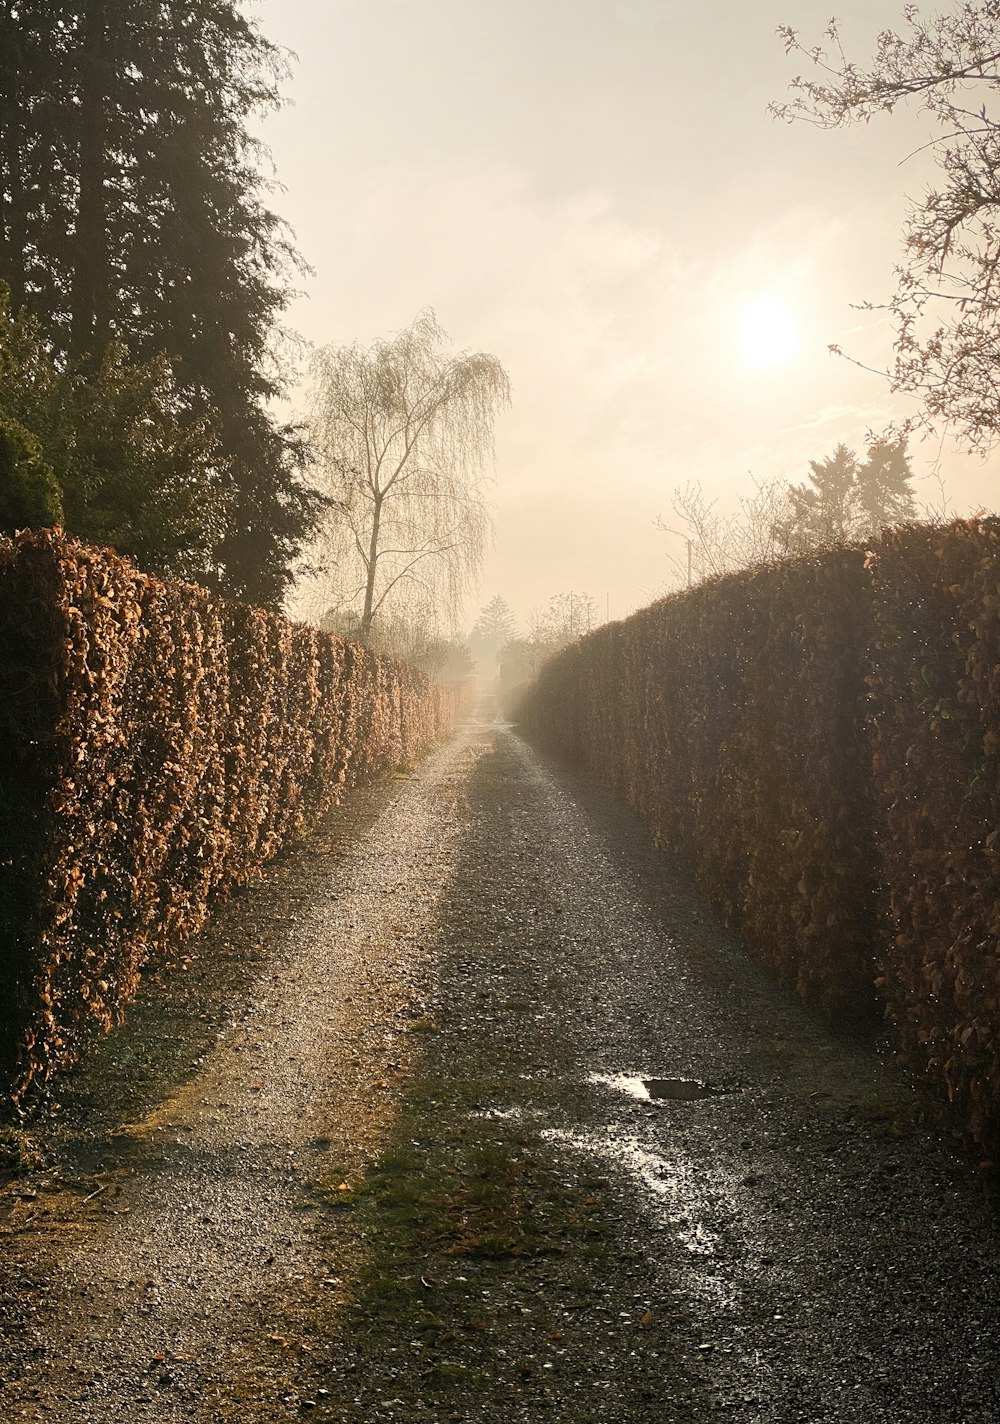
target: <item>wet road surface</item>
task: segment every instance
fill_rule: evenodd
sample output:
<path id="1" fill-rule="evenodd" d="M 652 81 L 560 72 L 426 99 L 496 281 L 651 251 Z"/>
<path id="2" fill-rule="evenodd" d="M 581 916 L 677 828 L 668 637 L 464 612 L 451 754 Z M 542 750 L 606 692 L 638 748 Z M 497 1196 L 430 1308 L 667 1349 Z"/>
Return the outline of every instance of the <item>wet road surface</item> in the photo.
<path id="1" fill-rule="evenodd" d="M 54 1135 L 57 1164 L 7 1189 L 3 1202 L 6 1257 L 0 1352 L 5 1406 L 11 1420 L 223 1419 L 440 1420 L 694 1421 L 722 1418 L 766 1424 L 1000 1420 L 996 1215 L 947 1146 L 920 1125 L 921 1101 L 876 1044 L 840 1041 L 768 983 L 689 888 L 673 877 L 629 813 L 530 749 L 508 728 L 474 724 L 407 779 L 346 813 L 333 848 L 320 836 L 264 887 L 219 917 L 267 921 L 271 941 L 243 994 L 220 1008 L 217 1033 L 167 1098 L 131 1121 L 108 1121 L 97 1066 Z M 437 1262 L 429 1290 L 445 1293 L 447 1273 L 490 1304 L 482 1328 L 444 1351 L 469 1384 L 431 1387 L 442 1358 L 422 1302 L 377 1335 L 360 1327 L 375 1309 L 364 1274 L 379 1251 L 377 1215 L 317 1211 L 312 1185 L 328 1170 L 363 1172 L 387 1141 L 429 1141 L 445 1121 L 459 1133 L 504 1123 L 509 1151 L 551 1155 L 551 1172 L 595 1195 L 606 1229 L 598 1255 Z M 409 1091 L 431 1069 L 441 1084 L 432 1106 Z M 528 1336 L 521 1322 L 540 1310 L 561 1326 Z M 118 1042 L 138 1054 L 134 1026 Z M 430 1022 L 432 1043 L 412 1028 Z"/>

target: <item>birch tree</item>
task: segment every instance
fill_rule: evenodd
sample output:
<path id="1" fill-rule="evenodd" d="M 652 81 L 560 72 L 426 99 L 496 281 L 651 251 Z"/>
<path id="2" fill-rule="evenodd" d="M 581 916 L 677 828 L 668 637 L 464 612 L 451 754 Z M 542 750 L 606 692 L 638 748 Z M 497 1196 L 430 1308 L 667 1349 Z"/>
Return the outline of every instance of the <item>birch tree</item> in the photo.
<path id="1" fill-rule="evenodd" d="M 497 357 L 483 352 L 449 354 L 446 334 L 428 309 L 405 330 L 371 345 L 329 346 L 319 351 L 313 360 L 309 426 L 317 458 L 317 480 L 330 503 L 320 550 L 326 599 L 357 615 L 357 636 L 368 641 L 374 621 L 391 610 L 420 608 L 425 616 L 454 622 L 465 594 L 480 571 L 491 529 L 484 488 L 496 416 L 509 400 L 509 379 Z"/>

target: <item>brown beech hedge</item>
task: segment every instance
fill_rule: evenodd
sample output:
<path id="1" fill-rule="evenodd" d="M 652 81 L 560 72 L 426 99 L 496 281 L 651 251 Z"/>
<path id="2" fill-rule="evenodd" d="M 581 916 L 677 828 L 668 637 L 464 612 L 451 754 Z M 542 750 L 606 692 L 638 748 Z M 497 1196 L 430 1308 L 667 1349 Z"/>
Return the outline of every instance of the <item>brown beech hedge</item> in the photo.
<path id="1" fill-rule="evenodd" d="M 884 936 L 880 949 L 884 994 L 905 1061 L 943 1088 L 957 1124 L 998 1161 L 1000 1145 L 1000 521 L 955 524 L 947 529 L 907 528 L 882 538 L 873 567 L 876 634 L 872 657 L 870 730 L 880 870 L 885 896 Z"/>
<path id="2" fill-rule="evenodd" d="M 0 1068 L 16 1100 L 76 1055 L 87 1031 L 112 1024 L 136 991 L 141 966 L 158 949 L 201 928 L 212 904 L 253 877 L 266 860 L 339 799 L 345 788 L 415 756 L 450 730 L 452 696 L 412 668 L 252 607 L 218 601 L 197 587 L 145 577 L 125 560 L 47 531 L 0 541 Z"/>
<path id="3" fill-rule="evenodd" d="M 669 855 L 685 863 L 767 969 L 826 1015 L 843 1023 L 866 1020 L 884 1004 L 905 1063 L 944 1092 L 955 1127 L 993 1155 L 1000 1147 L 1000 524 L 992 519 L 941 527 L 913 526 L 885 533 L 872 550 L 841 549 L 716 580 L 600 629 L 549 663 L 518 711 L 521 723 L 540 743 L 583 764 L 634 808 Z"/>

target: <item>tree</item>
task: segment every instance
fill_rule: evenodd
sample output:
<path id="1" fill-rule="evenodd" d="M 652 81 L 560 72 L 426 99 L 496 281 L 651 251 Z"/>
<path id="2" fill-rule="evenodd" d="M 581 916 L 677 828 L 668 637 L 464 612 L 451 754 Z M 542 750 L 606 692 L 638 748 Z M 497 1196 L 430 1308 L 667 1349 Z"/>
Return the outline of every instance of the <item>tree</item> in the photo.
<path id="1" fill-rule="evenodd" d="M 550 655 L 582 637 L 596 626 L 597 616 L 593 599 L 589 594 L 572 592 L 553 594 L 545 611 L 535 616 L 530 636 L 530 640 L 542 645 Z"/>
<path id="2" fill-rule="evenodd" d="M 912 485 L 912 475 L 905 440 L 879 442 L 872 447 L 867 460 L 858 468 L 857 483 L 857 502 L 863 535 L 872 536 L 883 526 L 897 525 L 915 519 L 917 515 L 917 507 Z"/>
<path id="3" fill-rule="evenodd" d="M 841 442 L 826 460 L 810 462 L 809 484 L 792 485 L 789 490 L 790 506 L 787 518 L 778 531 L 790 552 L 846 542 L 854 536 L 858 521 L 858 465 L 855 453 Z"/>
<path id="4" fill-rule="evenodd" d="M 382 655 L 396 658 L 419 668 L 439 682 L 461 681 L 470 675 L 474 667 L 471 651 L 465 642 L 443 636 L 434 625 L 426 623 L 420 615 L 406 611 L 400 614 L 389 614 L 382 617 L 373 625 L 367 643 L 372 649 Z M 359 640 L 359 621 L 356 611 L 330 608 L 317 621 L 322 629 L 353 641 Z"/>
<path id="5" fill-rule="evenodd" d="M 59 421 L 68 437 L 52 451 L 63 492 L 66 528 L 92 543 L 112 546 L 152 572 L 207 584 L 218 580 L 218 547 L 225 533 L 232 494 L 219 468 L 217 439 L 209 424 L 183 417 L 170 366 L 162 357 L 137 367 L 115 343 L 106 350 L 100 366 L 89 379 L 64 376 L 60 382 L 62 408 Z"/>
<path id="6" fill-rule="evenodd" d="M 162 358 L 138 367 L 112 344 L 98 369 L 88 376 L 59 368 L 49 355 L 35 321 L 11 319 L 0 298 L 0 529 L 61 525 L 77 536 L 100 545 L 112 545 L 150 571 L 209 583 L 215 574 L 215 550 L 225 519 L 225 488 L 217 467 L 215 440 L 207 425 L 185 418 L 169 366 Z"/>
<path id="7" fill-rule="evenodd" d="M 741 496 L 735 511 L 720 514 L 716 502 L 707 500 L 699 484 L 690 484 L 674 492 L 673 507 L 681 528 L 669 528 L 661 518 L 655 522 L 662 531 L 680 535 L 687 545 L 686 581 L 688 585 L 833 544 L 872 538 L 881 527 L 899 524 L 917 516 L 905 439 L 874 443 L 863 462 L 842 442 L 827 459 L 810 461 L 808 483 L 789 485 L 778 479 L 756 482 L 752 496 Z M 686 569 L 675 559 L 679 573 Z"/>
<path id="8" fill-rule="evenodd" d="M 0 413 L 0 532 L 13 533 L 20 529 L 47 527 L 60 524 L 63 517 L 61 492 L 52 470 L 43 460 L 39 442 L 18 423 Z"/>
<path id="9" fill-rule="evenodd" d="M 487 605 L 482 608 L 470 635 L 470 645 L 480 668 L 494 668 L 505 646 L 516 637 L 517 631 L 514 616 L 505 600 L 497 594 Z"/>
<path id="10" fill-rule="evenodd" d="M 277 352 L 278 323 L 300 268 L 287 230 L 269 206 L 269 185 L 260 175 L 266 154 L 248 132 L 251 117 L 279 105 L 284 60 L 233 0 L 189 0 L 180 6 L 154 0 L 0 0 L 0 277 L 9 283 L 14 311 L 33 314 L 58 366 L 94 377 L 112 347 L 144 368 L 165 358 L 170 362 L 177 420 L 215 431 L 217 473 L 227 489 L 223 524 L 215 529 L 215 559 L 206 576 L 230 593 L 276 607 L 293 575 L 298 552 L 315 527 L 320 501 L 303 483 L 304 447 L 299 433 L 274 419 L 268 406 L 286 387 Z"/>
<path id="11" fill-rule="evenodd" d="M 912 477 L 904 440 L 875 443 L 862 463 L 846 445 L 840 443 L 825 461 L 810 461 L 810 484 L 790 486 L 790 511 L 777 531 L 790 553 L 875 537 L 881 527 L 895 525 L 916 517 L 916 504 L 910 482 Z"/>
<path id="12" fill-rule="evenodd" d="M 755 482 L 753 495 L 740 497 L 737 508 L 730 514 L 719 513 L 716 501 L 708 500 L 697 482 L 675 489 L 672 504 L 681 528 L 668 527 L 661 517 L 655 523 L 663 532 L 681 535 L 688 549 L 685 564 L 674 562 L 688 586 L 742 569 L 778 559 L 788 552 L 783 529 L 790 516 L 790 493 L 786 483 L 777 480 Z"/>
<path id="13" fill-rule="evenodd" d="M 887 374 L 894 389 L 921 397 L 925 426 L 945 423 L 969 448 L 991 449 L 1000 437 L 1000 382 L 996 360 L 1000 331 L 1000 119 L 991 111 L 1000 83 L 1000 4 L 965 2 L 951 14 L 925 19 L 915 5 L 905 5 L 902 31 L 883 30 L 870 68 L 862 68 L 846 59 L 835 19 L 825 32 L 828 47 L 806 47 L 791 27 L 781 27 L 786 51 L 808 59 L 818 77 L 794 80 L 792 102 L 771 106 L 776 117 L 806 120 L 830 129 L 895 111 L 897 105 L 912 103 L 933 122 L 938 132 L 929 146 L 935 152 L 940 177 L 910 209 L 904 223 L 905 259 L 897 269 L 896 292 L 876 309 L 889 312 L 895 327 L 894 356 Z"/>
<path id="14" fill-rule="evenodd" d="M 495 415 L 509 400 L 509 380 L 497 357 L 484 353 L 448 354 L 446 335 L 429 309 L 393 338 L 363 346 L 327 347 L 317 352 L 312 366 L 311 428 L 322 486 L 331 506 L 321 545 L 327 574 L 342 607 L 357 610 L 359 637 L 368 640 L 375 620 L 389 609 L 423 601 L 439 614 L 455 620 L 462 596 L 481 567 L 489 525 L 483 490 L 483 468 L 491 452 Z"/>

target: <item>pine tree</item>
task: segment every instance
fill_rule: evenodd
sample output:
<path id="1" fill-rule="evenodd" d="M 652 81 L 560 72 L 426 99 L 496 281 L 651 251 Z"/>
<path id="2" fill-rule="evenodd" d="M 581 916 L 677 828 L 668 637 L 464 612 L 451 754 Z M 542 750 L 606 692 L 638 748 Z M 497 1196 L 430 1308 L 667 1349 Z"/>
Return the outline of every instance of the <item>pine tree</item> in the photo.
<path id="1" fill-rule="evenodd" d="M 791 513 L 786 528 L 786 539 L 789 548 L 793 553 L 805 548 L 841 542 L 851 537 L 856 523 L 856 498 L 857 460 L 854 452 L 841 443 L 825 461 L 810 461 L 810 484 L 790 486 Z"/>
<path id="2" fill-rule="evenodd" d="M 184 411 L 194 426 L 209 421 L 215 432 L 219 478 L 227 485 L 226 526 L 217 531 L 214 566 L 205 576 L 229 592 L 274 606 L 293 575 L 293 560 L 314 526 L 321 501 L 301 481 L 303 442 L 269 414 L 268 404 L 285 386 L 274 356 L 274 336 L 298 264 L 290 236 L 270 207 L 260 172 L 261 152 L 247 131 L 252 115 L 278 105 L 282 58 L 231 0 L 189 0 L 183 5 L 165 5 L 158 0 L 0 0 L 0 275 L 10 286 L 13 307 L 35 315 L 56 359 L 95 374 L 113 344 L 143 366 L 167 356 Z"/>
<path id="3" fill-rule="evenodd" d="M 161 358 L 139 366 L 112 343 L 99 367 L 84 373 L 58 368 L 46 350 L 35 322 L 9 318 L 0 293 L 0 527 L 4 530 L 60 524 L 71 533 L 98 545 L 111 545 L 154 573 L 207 582 L 215 569 L 215 548 L 226 523 L 226 492 L 217 468 L 214 438 L 207 424 L 181 418 L 169 364 Z"/>
<path id="4" fill-rule="evenodd" d="M 472 631 L 472 637 L 484 645 L 489 645 L 495 652 L 499 652 L 505 644 L 516 636 L 516 620 L 507 602 L 500 595 L 496 595 L 481 610 Z"/>
<path id="5" fill-rule="evenodd" d="M 857 502 L 863 533 L 867 536 L 874 536 L 881 527 L 900 524 L 916 518 L 917 508 L 911 483 L 912 473 L 904 441 L 878 443 L 873 447 L 866 462 L 859 467 L 857 475 Z"/>
<path id="6" fill-rule="evenodd" d="M 882 526 L 897 524 L 915 518 L 916 504 L 911 484 L 912 476 L 904 440 L 874 444 L 863 464 L 845 444 L 839 444 L 827 460 L 810 462 L 810 484 L 789 487 L 790 514 L 779 526 L 780 538 L 788 552 L 795 553 L 819 547 L 874 537 Z"/>

